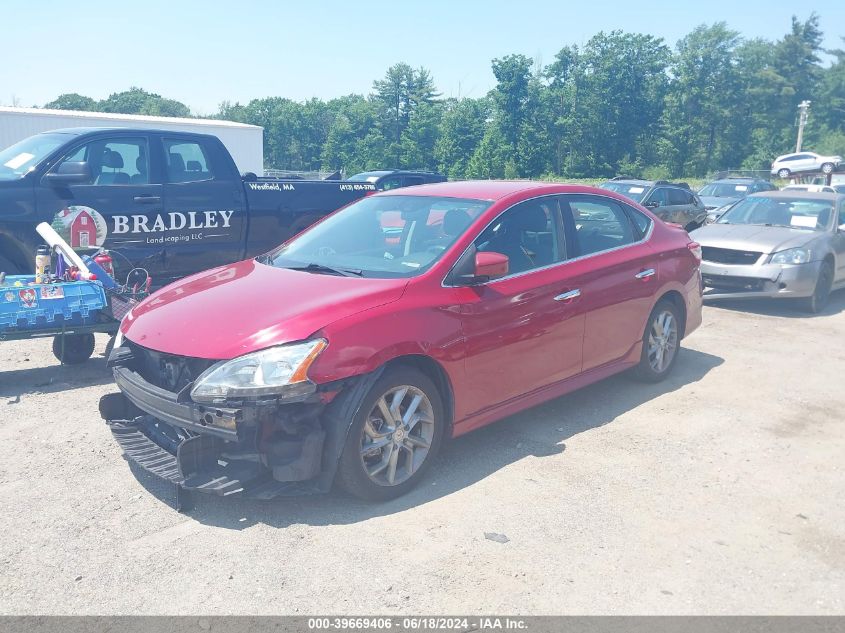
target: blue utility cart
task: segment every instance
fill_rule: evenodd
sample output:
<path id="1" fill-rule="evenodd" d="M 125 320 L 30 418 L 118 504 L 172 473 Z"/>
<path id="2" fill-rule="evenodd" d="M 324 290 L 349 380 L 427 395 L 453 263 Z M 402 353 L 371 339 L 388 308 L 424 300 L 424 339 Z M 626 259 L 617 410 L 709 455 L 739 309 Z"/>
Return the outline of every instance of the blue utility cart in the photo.
<path id="1" fill-rule="evenodd" d="M 71 364 L 82 363 L 94 353 L 94 333 L 116 333 L 119 326 L 102 283 L 98 281 L 82 281 L 36 284 L 33 275 L 6 276 L 0 287 L 0 342 L 53 336 L 53 352 L 61 362 Z"/>

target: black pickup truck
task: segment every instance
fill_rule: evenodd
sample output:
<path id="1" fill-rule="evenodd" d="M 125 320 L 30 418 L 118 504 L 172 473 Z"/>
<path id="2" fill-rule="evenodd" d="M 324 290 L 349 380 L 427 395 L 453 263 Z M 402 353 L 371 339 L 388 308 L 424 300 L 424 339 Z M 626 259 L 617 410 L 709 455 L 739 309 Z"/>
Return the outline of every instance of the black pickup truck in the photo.
<path id="1" fill-rule="evenodd" d="M 323 216 L 376 190 L 371 182 L 315 181 L 259 178 L 252 174 L 240 175 L 227 149 L 218 138 L 208 135 L 141 129 L 73 128 L 34 135 L 0 152 L 0 272 L 18 274 L 33 271 L 36 247 L 41 241 L 34 227 L 45 220 L 75 249 L 83 252 L 103 247 L 112 252 L 118 276 L 137 265 L 148 270 L 157 287 L 192 273 L 257 255 L 279 244 Z"/>

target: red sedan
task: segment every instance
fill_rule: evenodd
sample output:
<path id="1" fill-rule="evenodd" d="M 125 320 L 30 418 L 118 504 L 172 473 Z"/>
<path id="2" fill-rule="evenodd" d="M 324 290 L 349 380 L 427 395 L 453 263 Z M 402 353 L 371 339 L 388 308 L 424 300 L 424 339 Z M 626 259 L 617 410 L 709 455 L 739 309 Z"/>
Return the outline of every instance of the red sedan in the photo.
<path id="1" fill-rule="evenodd" d="M 328 490 L 334 482 L 361 498 L 386 499 L 405 493 L 420 480 L 444 441 L 627 369 L 649 382 L 664 379 L 676 364 L 681 339 L 701 323 L 700 249 L 681 228 L 664 223 L 623 196 L 595 188 L 542 183 L 493 181 L 441 183 L 381 193 L 352 203 L 267 255 L 194 275 L 157 292 L 126 316 L 110 360 L 120 392 L 104 397 L 100 409 L 128 457 L 184 489 L 262 497 Z"/>

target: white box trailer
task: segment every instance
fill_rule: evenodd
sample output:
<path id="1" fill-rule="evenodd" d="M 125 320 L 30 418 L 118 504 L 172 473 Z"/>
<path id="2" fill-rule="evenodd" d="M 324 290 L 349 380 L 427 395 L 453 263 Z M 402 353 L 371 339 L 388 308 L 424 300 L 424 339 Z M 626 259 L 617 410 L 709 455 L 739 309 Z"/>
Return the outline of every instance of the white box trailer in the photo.
<path id="1" fill-rule="evenodd" d="M 263 177 L 263 127 L 223 120 L 199 119 L 60 110 L 0 106 L 0 150 L 37 133 L 58 129 L 80 127 L 124 127 L 160 129 L 217 135 L 231 154 L 240 172 L 252 172 Z"/>

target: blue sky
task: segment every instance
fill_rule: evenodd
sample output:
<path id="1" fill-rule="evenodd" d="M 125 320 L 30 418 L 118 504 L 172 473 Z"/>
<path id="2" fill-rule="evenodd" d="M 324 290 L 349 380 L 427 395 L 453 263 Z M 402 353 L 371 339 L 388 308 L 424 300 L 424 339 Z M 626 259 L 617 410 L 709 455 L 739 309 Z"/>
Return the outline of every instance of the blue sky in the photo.
<path id="1" fill-rule="evenodd" d="M 234 2 L 161 0 L 79 0 L 75 2 L 41 1 L 16 5 L 15 11 L 3 7 L 3 62 L 0 72 L 0 104 L 41 105 L 63 92 L 79 92 L 99 99 L 134 85 L 184 102 L 197 114 L 212 114 L 222 100 L 245 102 L 255 97 L 282 96 L 300 100 L 370 92 L 373 79 L 381 78 L 389 65 L 401 61 L 430 69 L 440 91 L 447 96 L 481 96 L 494 85 L 490 60 L 511 53 L 523 53 L 547 65 L 564 44 L 582 44 L 598 31 L 618 29 L 661 36 L 671 45 L 699 24 L 723 20 L 746 37 L 780 38 L 789 28 L 792 14 L 805 20 L 814 9 L 820 16 L 826 47 L 845 47 L 845 1 L 798 3 L 779 0 L 715 0 L 667 5 L 660 0 L 545 1 L 501 2 L 420 1 L 314 2 Z"/>

